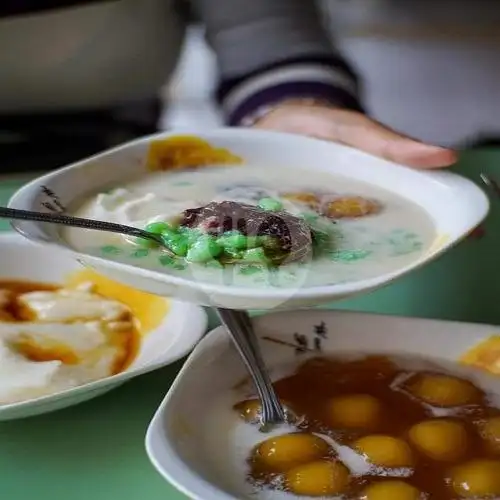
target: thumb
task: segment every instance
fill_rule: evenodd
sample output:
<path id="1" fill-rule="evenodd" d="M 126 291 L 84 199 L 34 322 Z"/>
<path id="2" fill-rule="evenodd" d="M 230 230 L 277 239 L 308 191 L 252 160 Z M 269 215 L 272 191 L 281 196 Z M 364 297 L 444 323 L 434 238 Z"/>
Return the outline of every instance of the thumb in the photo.
<path id="1" fill-rule="evenodd" d="M 337 119 L 336 136 L 334 140 L 384 158 L 394 162 L 404 164 L 411 167 L 427 169 L 447 167 L 457 162 L 457 155 L 455 151 L 442 147 L 424 143 L 398 133 L 376 121 L 369 118 L 359 113 L 339 110 L 331 110 L 332 112 L 345 113 L 345 115 Z"/>

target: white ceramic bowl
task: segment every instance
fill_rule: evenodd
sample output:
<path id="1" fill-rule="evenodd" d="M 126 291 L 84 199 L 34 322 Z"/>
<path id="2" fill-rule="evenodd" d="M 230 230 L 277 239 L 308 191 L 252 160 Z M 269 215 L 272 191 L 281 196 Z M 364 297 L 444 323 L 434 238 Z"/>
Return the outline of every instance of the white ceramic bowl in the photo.
<path id="1" fill-rule="evenodd" d="M 418 267 L 439 255 L 471 231 L 487 214 L 489 205 L 485 194 L 471 181 L 448 172 L 423 172 L 400 166 L 341 145 L 300 136 L 245 129 L 219 129 L 195 135 L 208 141 L 214 146 L 228 149 L 247 163 L 282 166 L 290 169 L 307 167 L 313 170 L 330 172 L 366 182 L 394 192 L 422 206 L 433 220 L 437 234 L 435 242 L 425 253 L 407 266 L 380 276 L 350 283 L 301 288 L 247 288 L 206 283 L 128 265 L 85 254 L 78 254 L 79 259 L 109 277 L 146 291 L 203 304 L 238 309 L 294 308 L 325 303 L 377 288 Z M 165 133 L 132 142 L 39 178 L 23 187 L 11 199 L 9 206 L 13 208 L 46 212 L 57 206 L 71 207 L 97 192 L 122 185 L 129 180 L 147 172 L 145 159 L 151 140 L 175 136 L 175 133 Z M 75 253 L 60 236 L 60 228 L 42 223 L 22 221 L 14 224 L 15 229 L 31 240 L 51 245 Z"/>
<path id="2" fill-rule="evenodd" d="M 206 330 L 207 324 L 206 314 L 202 308 L 191 304 L 170 300 L 170 309 L 159 327 L 147 333 L 142 340 L 139 352 L 131 365 L 124 371 L 116 375 L 55 394 L 12 404 L 0 405 L 0 421 L 32 416 L 70 406 L 98 396 L 114 388 L 132 378 L 167 365 L 186 355 L 202 337 Z M 82 268 L 71 256 L 56 252 L 50 247 L 44 247 L 34 244 L 14 233 L 0 234 L 0 280 L 21 280 L 51 283 L 63 283 L 67 276 Z"/>
<path id="3" fill-rule="evenodd" d="M 219 327 L 207 335 L 198 345 L 188 359 L 151 422 L 146 437 L 147 453 L 158 472 L 190 498 L 197 500 L 230 500 L 246 498 L 237 487 L 238 480 L 231 472 L 218 470 L 213 453 L 203 447 L 203 427 L 200 423 L 203 416 L 207 414 L 211 401 L 230 390 L 246 376 L 246 371 L 223 328 Z M 312 348 L 315 335 L 314 326 L 324 323 L 328 333 L 327 338 L 322 340 L 322 353 L 336 355 L 344 353 L 414 355 L 436 360 L 456 361 L 473 346 L 495 334 L 499 329 L 491 326 L 336 311 L 304 311 L 274 313 L 253 319 L 266 363 L 272 373 L 273 367 L 306 360 L 308 354 L 296 354 L 294 334 L 304 335 Z M 500 394 L 499 378 L 471 368 L 464 371 L 471 373 L 474 381 L 492 393 Z M 283 343 L 262 340 L 265 335 Z M 310 356 L 317 356 L 319 352 L 313 352 Z M 222 444 L 225 437 L 219 436 Z"/>

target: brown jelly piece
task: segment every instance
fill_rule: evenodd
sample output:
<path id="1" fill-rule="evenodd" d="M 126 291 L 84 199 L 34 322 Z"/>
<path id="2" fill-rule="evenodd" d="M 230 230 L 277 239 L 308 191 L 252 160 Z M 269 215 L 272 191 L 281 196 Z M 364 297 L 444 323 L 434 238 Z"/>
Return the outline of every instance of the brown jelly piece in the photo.
<path id="1" fill-rule="evenodd" d="M 304 259 L 312 253 L 312 235 L 311 230 L 305 221 L 285 211 L 272 212 L 264 210 L 258 207 L 231 201 L 213 202 L 205 206 L 184 210 L 181 225 L 192 228 L 196 228 L 215 236 L 219 236 L 229 231 L 236 230 L 248 237 L 271 236 L 279 242 L 275 257 L 279 257 L 280 262 L 290 262 Z"/>

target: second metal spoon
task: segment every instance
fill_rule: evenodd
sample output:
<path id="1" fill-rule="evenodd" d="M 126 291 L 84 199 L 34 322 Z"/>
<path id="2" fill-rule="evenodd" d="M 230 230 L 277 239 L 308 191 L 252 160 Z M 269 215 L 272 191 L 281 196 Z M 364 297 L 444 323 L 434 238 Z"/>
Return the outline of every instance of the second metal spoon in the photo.
<path id="1" fill-rule="evenodd" d="M 272 426 L 284 423 L 286 420 L 286 415 L 283 407 L 275 391 L 265 365 L 248 314 L 244 311 L 217 308 L 216 311 L 222 323 L 226 328 L 247 368 L 254 383 L 258 395 L 261 402 L 262 412 L 261 410 L 262 431 L 268 430 Z"/>

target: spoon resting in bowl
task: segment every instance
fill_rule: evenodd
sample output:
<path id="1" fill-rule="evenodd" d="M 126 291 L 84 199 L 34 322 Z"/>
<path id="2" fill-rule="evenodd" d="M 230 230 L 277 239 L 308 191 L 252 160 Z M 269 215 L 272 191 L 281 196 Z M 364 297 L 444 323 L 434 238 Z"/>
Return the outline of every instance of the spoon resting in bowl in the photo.
<path id="1" fill-rule="evenodd" d="M 0 218 L 14 220 L 24 220 L 41 222 L 101 231 L 117 233 L 129 236 L 146 239 L 154 242 L 162 246 L 170 253 L 170 251 L 163 241 L 160 235 L 134 227 L 121 224 L 70 216 L 58 213 L 47 213 L 0 207 Z"/>

